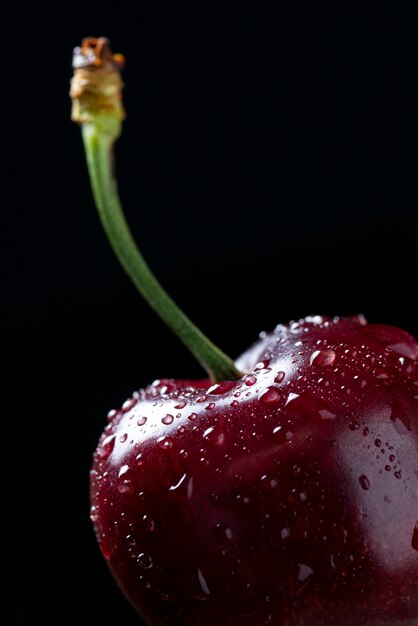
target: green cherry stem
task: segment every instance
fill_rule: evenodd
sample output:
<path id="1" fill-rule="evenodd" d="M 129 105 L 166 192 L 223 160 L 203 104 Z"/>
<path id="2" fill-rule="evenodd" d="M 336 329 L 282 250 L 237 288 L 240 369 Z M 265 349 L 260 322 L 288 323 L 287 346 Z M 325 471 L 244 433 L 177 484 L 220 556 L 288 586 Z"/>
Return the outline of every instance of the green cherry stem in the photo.
<path id="1" fill-rule="evenodd" d="M 232 360 L 209 340 L 191 321 L 174 302 L 155 277 L 136 245 L 125 218 L 118 194 L 113 164 L 113 146 L 120 134 L 124 112 L 121 100 L 121 91 L 123 84 L 119 73 L 125 59 L 120 55 L 113 55 L 106 38 L 88 38 L 83 40 L 81 48 L 75 48 L 73 61 L 74 71 L 70 92 L 73 102 L 72 119 L 82 125 L 82 133 L 94 198 L 105 233 L 117 257 L 138 290 L 147 302 L 182 341 L 207 372 L 213 382 L 224 380 L 237 380 L 243 375 L 235 366 Z"/>

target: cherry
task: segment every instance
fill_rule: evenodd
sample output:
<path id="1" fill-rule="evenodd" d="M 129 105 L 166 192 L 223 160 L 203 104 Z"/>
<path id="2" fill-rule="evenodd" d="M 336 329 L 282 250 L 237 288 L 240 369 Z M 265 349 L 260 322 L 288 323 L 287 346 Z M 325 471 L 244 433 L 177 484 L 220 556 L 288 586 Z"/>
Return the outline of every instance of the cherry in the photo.
<path id="1" fill-rule="evenodd" d="M 316 316 L 277 327 L 272 333 L 264 334 L 235 363 L 208 340 L 163 290 L 138 250 L 124 218 L 113 177 L 113 144 L 120 132 L 124 114 L 120 97 L 122 56 L 112 54 L 106 39 L 87 39 L 74 53 L 75 74 L 72 83 L 73 117 L 82 127 L 89 169 L 100 218 L 115 253 L 142 295 L 194 354 L 209 374 L 202 380 L 159 380 L 135 393 L 117 410 L 111 411 L 94 456 L 91 477 L 91 516 L 101 550 L 115 579 L 130 602 L 151 626 L 359 626 L 413 626 L 418 624 L 418 344 L 407 332 L 391 326 L 368 324 L 362 316 L 329 319 Z"/>
<path id="2" fill-rule="evenodd" d="M 406 332 L 390 326 L 367 325 L 362 318 L 325 320 L 314 316 L 288 326 L 279 326 L 238 359 L 237 366 L 249 372 L 236 382 L 161 380 L 138 392 L 119 411 L 113 412 L 95 454 L 91 478 L 91 513 L 101 550 L 122 591 L 151 625 L 170 624 L 178 626 L 280 625 L 395 626 L 417 623 L 418 606 L 418 344 Z"/>

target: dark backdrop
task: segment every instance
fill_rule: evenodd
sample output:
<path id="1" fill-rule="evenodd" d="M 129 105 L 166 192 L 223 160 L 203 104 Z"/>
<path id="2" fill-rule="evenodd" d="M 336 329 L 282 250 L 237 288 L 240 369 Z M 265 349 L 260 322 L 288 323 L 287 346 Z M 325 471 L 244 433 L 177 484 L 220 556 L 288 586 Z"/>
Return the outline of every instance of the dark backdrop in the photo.
<path id="1" fill-rule="evenodd" d="M 168 290 L 211 338 L 232 355 L 238 355 L 264 330 L 308 314 L 365 314 L 369 321 L 396 324 L 418 335 L 415 298 L 418 270 L 418 154 L 417 31 L 414 13 L 363 7 L 357 12 L 328 13 L 254 2 L 250 8 L 218 9 L 211 4 L 192 11 L 153 3 L 153 8 L 135 7 L 136 14 L 119 2 L 110 13 L 100 6 L 46 9 L 38 4 L 3 22 L 4 119 L 2 123 L 5 195 L 2 212 L 3 291 L 2 358 L 6 373 L 2 447 L 7 460 L 2 480 L 3 520 L 11 524 L 2 541 L 10 587 L 7 625 L 49 624 L 138 625 L 138 619 L 116 587 L 97 548 L 89 518 L 88 475 L 91 456 L 109 409 L 120 404 L 131 392 L 158 377 L 201 376 L 199 367 L 141 300 L 118 265 L 102 233 L 91 198 L 79 131 L 69 120 L 68 86 L 72 48 L 87 34 L 106 35 L 127 56 L 125 101 L 128 117 L 117 150 L 120 189 L 130 224 L 149 262 Z"/>

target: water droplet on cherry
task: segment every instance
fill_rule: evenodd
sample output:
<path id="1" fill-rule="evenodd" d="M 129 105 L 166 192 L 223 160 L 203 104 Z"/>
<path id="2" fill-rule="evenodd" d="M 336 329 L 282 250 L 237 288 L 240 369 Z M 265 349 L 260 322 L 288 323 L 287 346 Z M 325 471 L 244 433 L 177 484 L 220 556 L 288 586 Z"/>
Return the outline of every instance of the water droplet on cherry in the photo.
<path id="1" fill-rule="evenodd" d="M 280 395 L 276 388 L 272 387 L 270 387 L 259 396 L 259 400 L 264 404 L 274 404 L 278 402 L 280 398 Z"/>
<path id="2" fill-rule="evenodd" d="M 117 487 L 119 492 L 124 494 L 129 493 L 133 491 L 133 485 L 132 481 L 130 477 L 130 469 L 128 465 L 123 465 L 120 469 L 118 475 L 118 480 Z"/>
<path id="3" fill-rule="evenodd" d="M 98 518 L 97 510 L 96 506 L 91 506 L 90 511 L 90 518 L 93 523 L 93 524 L 97 522 Z"/>
<path id="4" fill-rule="evenodd" d="M 220 522 L 214 527 L 213 532 L 215 536 L 219 541 L 223 542 L 229 540 L 231 540 L 233 537 L 232 531 L 226 523 Z"/>
<path id="5" fill-rule="evenodd" d="M 144 514 L 142 519 L 143 519 L 144 526 L 147 531 L 152 532 L 155 530 L 155 524 L 153 519 L 151 518 L 146 514 Z"/>
<path id="6" fill-rule="evenodd" d="M 137 400 L 134 398 L 130 398 L 123 403 L 122 408 L 122 412 L 125 413 L 132 409 L 137 403 Z"/>
<path id="7" fill-rule="evenodd" d="M 104 460 L 106 460 L 110 455 L 114 448 L 115 442 L 115 435 L 110 435 L 106 437 L 105 437 L 98 449 L 98 455 Z"/>
<path id="8" fill-rule="evenodd" d="M 208 442 L 214 445 L 222 445 L 225 438 L 224 433 L 219 425 L 215 425 L 217 426 L 212 426 L 206 429 L 203 434 L 203 438 Z"/>
<path id="9" fill-rule="evenodd" d="M 140 567 L 144 569 L 148 569 L 152 568 L 153 564 L 152 558 L 144 553 L 140 553 L 137 558 L 137 562 Z"/>
<path id="10" fill-rule="evenodd" d="M 269 361 L 265 362 L 264 361 L 261 361 L 257 362 L 252 371 L 254 372 L 262 370 L 267 368 L 269 363 Z"/>
<path id="11" fill-rule="evenodd" d="M 279 384 L 284 380 L 285 376 L 285 372 L 283 371 L 279 371 L 275 377 L 274 381 Z"/>
<path id="12" fill-rule="evenodd" d="M 109 411 L 107 415 L 107 419 L 109 422 L 113 422 L 118 415 L 119 413 L 119 411 L 115 409 L 113 409 Z"/>
<path id="13" fill-rule="evenodd" d="M 368 478 L 364 475 L 362 475 L 359 477 L 359 481 L 361 486 L 364 490 L 369 490 L 370 488 L 370 482 Z"/>
<path id="14" fill-rule="evenodd" d="M 164 425 L 170 425 L 173 421 L 174 420 L 173 415 L 169 414 L 166 414 L 161 420 Z"/>
<path id="15" fill-rule="evenodd" d="M 173 441 L 171 438 L 162 436 L 164 437 L 160 437 L 157 441 L 158 446 L 162 449 L 165 450 L 170 450 L 173 446 Z"/>
<path id="16" fill-rule="evenodd" d="M 282 426 L 277 426 L 279 427 L 274 428 L 273 433 L 274 438 L 277 443 L 281 445 L 288 443 L 291 439 L 293 435 L 293 433 L 289 430 L 286 431 Z"/>
<path id="17" fill-rule="evenodd" d="M 334 350 L 330 349 L 321 349 L 316 351 L 312 353 L 310 360 L 310 364 L 320 367 L 324 367 L 333 365 L 336 359 L 336 354 Z"/>

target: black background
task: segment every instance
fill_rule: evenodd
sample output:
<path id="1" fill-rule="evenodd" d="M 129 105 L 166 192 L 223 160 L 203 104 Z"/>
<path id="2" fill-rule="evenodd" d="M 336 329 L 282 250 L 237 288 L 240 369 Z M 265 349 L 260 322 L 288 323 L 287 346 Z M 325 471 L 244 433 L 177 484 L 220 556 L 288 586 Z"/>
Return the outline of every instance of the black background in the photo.
<path id="1" fill-rule="evenodd" d="M 415 299 L 418 270 L 418 62 L 416 14 L 412 11 L 374 9 L 371 2 L 356 12 L 340 8 L 338 14 L 268 2 L 233 9 L 199 4 L 199 10 L 155 3 L 130 9 L 117 2 L 111 12 L 100 6 L 46 9 L 38 4 L 3 22 L 3 125 L 2 282 L 2 359 L 6 374 L 2 448 L 6 463 L 2 481 L 3 517 L 11 529 L 3 532 L 3 567 L 10 583 L 6 624 L 75 624 L 139 626 L 139 620 L 112 581 L 97 547 L 89 519 L 88 476 L 91 457 L 109 409 L 155 378 L 201 376 L 200 368 L 139 297 L 112 255 L 94 211 L 78 128 L 69 121 L 68 87 L 72 49 L 86 35 L 106 35 L 127 58 L 125 101 L 128 115 L 117 151 L 120 190 L 131 227 L 148 261 L 170 293 L 203 330 L 233 357 L 241 353 L 262 331 L 309 314 L 345 315 L 362 311 L 370 321 L 394 324 L 418 335 Z"/>

